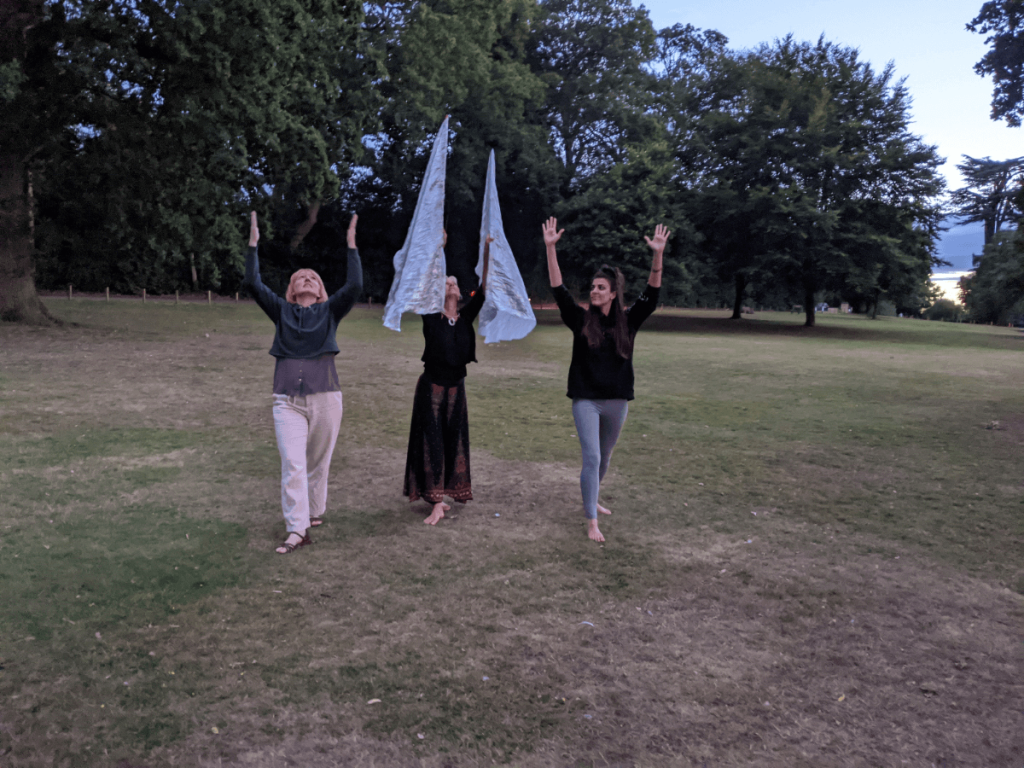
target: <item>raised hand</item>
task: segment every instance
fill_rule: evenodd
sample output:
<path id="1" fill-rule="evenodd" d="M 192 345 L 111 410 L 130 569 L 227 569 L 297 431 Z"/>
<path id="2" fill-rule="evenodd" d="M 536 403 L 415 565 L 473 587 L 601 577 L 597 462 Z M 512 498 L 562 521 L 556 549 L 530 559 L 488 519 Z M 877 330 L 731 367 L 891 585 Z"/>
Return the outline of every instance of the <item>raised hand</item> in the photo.
<path id="1" fill-rule="evenodd" d="M 490 255 L 489 250 L 490 244 L 496 239 L 491 235 L 489 235 L 485 238 L 483 256 L 484 260 L 480 286 L 481 290 L 485 290 L 488 275 Z"/>
<path id="2" fill-rule="evenodd" d="M 259 230 L 257 220 L 257 215 L 255 211 L 251 211 L 250 218 L 250 228 L 249 247 L 256 247 L 259 240 Z"/>
<path id="3" fill-rule="evenodd" d="M 645 236 L 645 240 L 649 247 L 656 252 L 663 252 L 671 233 L 663 224 L 657 224 L 655 231 L 654 239 Z"/>
<path id="4" fill-rule="evenodd" d="M 356 249 L 356 227 L 358 218 L 358 214 L 353 214 L 347 232 L 347 247 L 350 249 Z"/>
<path id="5" fill-rule="evenodd" d="M 547 246 L 552 246 L 559 241 L 565 229 L 557 230 L 557 219 L 551 216 L 542 226 L 544 241 Z"/>

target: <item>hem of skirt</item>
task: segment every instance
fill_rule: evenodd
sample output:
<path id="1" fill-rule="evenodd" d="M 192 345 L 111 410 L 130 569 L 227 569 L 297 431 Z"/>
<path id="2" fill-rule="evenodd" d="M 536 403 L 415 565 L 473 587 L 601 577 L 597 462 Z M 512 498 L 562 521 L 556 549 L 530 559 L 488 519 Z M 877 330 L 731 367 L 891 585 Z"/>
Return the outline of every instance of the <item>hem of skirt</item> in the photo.
<path id="1" fill-rule="evenodd" d="M 471 490 L 447 491 L 430 491 L 423 493 L 416 492 L 409 494 L 409 501 L 412 502 L 422 499 L 430 503 L 435 504 L 443 501 L 445 496 L 452 498 L 455 502 L 464 503 L 473 499 L 472 491 Z"/>

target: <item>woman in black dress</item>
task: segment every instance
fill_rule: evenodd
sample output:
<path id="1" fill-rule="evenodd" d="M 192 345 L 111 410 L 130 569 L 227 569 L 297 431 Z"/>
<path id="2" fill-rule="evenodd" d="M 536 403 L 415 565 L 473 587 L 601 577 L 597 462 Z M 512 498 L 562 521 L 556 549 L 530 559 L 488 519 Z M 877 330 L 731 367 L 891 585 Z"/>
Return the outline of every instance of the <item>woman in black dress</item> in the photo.
<path id="1" fill-rule="evenodd" d="M 480 287 L 460 310 L 458 306 L 461 295 L 456 278 L 449 275 L 446 281 L 444 310 L 422 316 L 425 349 L 422 358 L 424 370 L 416 385 L 403 492 L 412 501 L 422 498 L 432 505 L 431 512 L 424 522 L 434 526 L 451 507 L 444 502 L 445 495 L 460 503 L 473 499 L 471 486 L 467 403 L 464 383 L 468 363 L 475 362 L 475 334 L 473 323 L 483 304 L 489 261 L 489 246 L 493 239 L 489 235 L 484 244 L 484 265 Z"/>

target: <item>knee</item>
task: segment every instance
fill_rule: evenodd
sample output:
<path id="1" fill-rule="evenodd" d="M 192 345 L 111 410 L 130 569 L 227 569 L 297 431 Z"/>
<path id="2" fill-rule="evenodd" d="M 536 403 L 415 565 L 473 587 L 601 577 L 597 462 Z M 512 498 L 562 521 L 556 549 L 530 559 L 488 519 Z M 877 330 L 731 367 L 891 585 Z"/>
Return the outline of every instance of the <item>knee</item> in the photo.
<path id="1" fill-rule="evenodd" d="M 600 450 L 584 448 L 582 452 L 582 463 L 584 471 L 598 471 L 602 463 L 602 458 L 599 451 Z"/>
<path id="2" fill-rule="evenodd" d="M 294 460 L 290 458 L 282 458 L 281 470 L 283 477 L 294 477 L 300 475 L 304 475 L 306 471 L 306 464 L 304 461 Z"/>

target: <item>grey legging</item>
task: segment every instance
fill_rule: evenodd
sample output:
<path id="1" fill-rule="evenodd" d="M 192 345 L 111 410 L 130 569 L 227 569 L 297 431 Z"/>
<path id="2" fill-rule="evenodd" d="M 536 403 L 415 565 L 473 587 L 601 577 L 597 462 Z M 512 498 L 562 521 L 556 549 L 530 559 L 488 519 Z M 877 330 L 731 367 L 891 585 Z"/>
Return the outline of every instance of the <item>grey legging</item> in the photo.
<path id="1" fill-rule="evenodd" d="M 580 482 L 585 515 L 589 519 L 596 519 L 600 484 L 608 469 L 612 453 L 628 413 L 628 401 L 624 399 L 574 399 L 572 409 L 582 451 L 582 467 Z"/>

